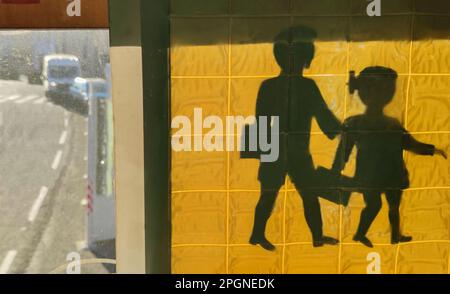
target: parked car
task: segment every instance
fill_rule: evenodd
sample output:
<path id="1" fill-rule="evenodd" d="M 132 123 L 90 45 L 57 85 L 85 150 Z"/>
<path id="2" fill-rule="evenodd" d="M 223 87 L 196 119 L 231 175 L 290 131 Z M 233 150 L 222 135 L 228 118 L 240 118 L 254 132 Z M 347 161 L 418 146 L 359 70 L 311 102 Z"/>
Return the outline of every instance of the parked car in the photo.
<path id="1" fill-rule="evenodd" d="M 75 55 L 53 54 L 44 57 L 42 79 L 47 98 L 52 101 L 58 103 L 63 102 L 63 99 L 68 96 L 70 88 L 74 83 L 75 79 L 81 75 L 81 65 L 79 60 Z"/>
<path id="2" fill-rule="evenodd" d="M 88 114 L 89 103 L 89 99 L 109 99 L 109 91 L 107 82 L 103 79 L 95 78 L 76 78 L 73 85 L 71 86 L 69 91 L 72 102 L 84 115 Z"/>

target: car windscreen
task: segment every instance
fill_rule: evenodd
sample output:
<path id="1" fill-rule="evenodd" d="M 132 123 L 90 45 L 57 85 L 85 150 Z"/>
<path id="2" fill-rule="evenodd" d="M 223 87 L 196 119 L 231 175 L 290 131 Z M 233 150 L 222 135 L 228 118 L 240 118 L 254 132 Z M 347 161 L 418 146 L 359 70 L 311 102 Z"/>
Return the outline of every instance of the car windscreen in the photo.
<path id="1" fill-rule="evenodd" d="M 78 76 L 79 76 L 80 72 L 79 73 L 79 68 L 75 66 L 53 66 L 49 68 L 49 76 L 53 78 L 74 78 Z"/>

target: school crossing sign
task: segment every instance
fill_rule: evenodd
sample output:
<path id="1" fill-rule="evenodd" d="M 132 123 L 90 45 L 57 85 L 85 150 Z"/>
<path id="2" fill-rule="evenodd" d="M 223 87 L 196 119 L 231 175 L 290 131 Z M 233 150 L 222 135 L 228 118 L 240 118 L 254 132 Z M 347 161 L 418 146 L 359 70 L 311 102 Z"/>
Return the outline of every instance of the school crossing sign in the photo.
<path id="1" fill-rule="evenodd" d="M 108 0 L 0 0 L 0 29 L 18 29 L 22 28 L 26 29 L 65 28 L 108 28 Z"/>

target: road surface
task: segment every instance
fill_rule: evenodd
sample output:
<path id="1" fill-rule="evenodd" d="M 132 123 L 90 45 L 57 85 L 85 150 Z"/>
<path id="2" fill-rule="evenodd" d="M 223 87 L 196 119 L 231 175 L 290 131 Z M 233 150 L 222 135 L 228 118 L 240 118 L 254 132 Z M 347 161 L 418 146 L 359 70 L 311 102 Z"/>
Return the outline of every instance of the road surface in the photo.
<path id="1" fill-rule="evenodd" d="M 0 81 L 0 273 L 50 273 L 67 262 L 67 256 L 73 252 L 79 253 L 82 259 L 102 258 L 102 252 L 94 254 L 84 248 L 86 215 L 83 204 L 86 194 L 87 155 L 87 120 L 78 114 L 67 111 L 64 107 L 51 104 L 45 97 L 43 87 L 16 81 Z M 95 264 L 81 267 L 81 273 L 107 273 L 114 270 L 114 267 Z"/>

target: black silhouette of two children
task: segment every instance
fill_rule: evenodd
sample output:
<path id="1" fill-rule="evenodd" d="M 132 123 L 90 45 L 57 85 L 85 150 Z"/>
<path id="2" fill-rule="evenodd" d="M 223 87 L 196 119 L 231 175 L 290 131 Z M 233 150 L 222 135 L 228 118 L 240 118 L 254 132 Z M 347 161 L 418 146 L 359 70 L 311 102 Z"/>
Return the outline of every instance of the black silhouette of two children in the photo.
<path id="1" fill-rule="evenodd" d="M 403 236 L 400 232 L 399 209 L 402 191 L 409 186 L 408 175 L 403 159 L 402 150 L 408 150 L 418 154 L 429 155 L 439 154 L 446 157 L 445 152 L 427 144 L 420 143 L 409 134 L 396 119 L 385 116 L 382 110 L 394 97 L 397 74 L 391 69 L 380 67 L 370 67 L 364 70 L 358 78 L 352 73 L 349 85 L 351 93 L 358 90 L 359 96 L 367 108 L 365 113 L 348 119 L 342 124 L 327 106 L 318 87 L 314 81 L 303 76 L 303 71 L 310 66 L 315 54 L 314 41 L 317 37 L 315 31 L 307 27 L 300 26 L 290 28 L 282 32 L 274 40 L 274 56 L 281 69 L 280 76 L 263 81 L 257 98 L 256 117 L 279 117 L 279 134 L 271 138 L 279 140 L 279 158 L 274 162 L 261 162 L 258 175 L 261 187 L 261 195 L 255 210 L 254 226 L 249 242 L 272 252 L 276 247 L 267 239 L 265 233 L 266 225 L 270 217 L 279 191 L 288 175 L 302 199 L 306 221 L 311 232 L 313 246 L 336 245 L 340 241 L 332 237 L 323 235 L 321 210 L 319 196 L 339 205 L 347 205 L 352 192 L 358 191 L 363 193 L 366 206 L 362 212 L 359 226 L 354 239 L 370 247 L 373 245 L 366 236 L 370 226 L 381 208 L 381 194 L 385 192 L 389 205 L 389 217 L 392 228 L 392 243 L 411 241 L 411 237 Z M 332 170 L 328 171 L 322 168 L 320 173 L 315 167 L 310 151 L 311 124 L 314 118 L 318 122 L 320 128 L 329 139 L 341 137 Z M 357 149 L 357 168 L 354 178 L 339 177 L 355 145 Z M 321 187 L 319 183 L 328 183 L 327 187 Z M 330 184 L 339 189 L 329 189 Z"/>

